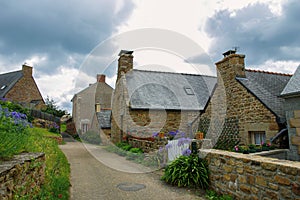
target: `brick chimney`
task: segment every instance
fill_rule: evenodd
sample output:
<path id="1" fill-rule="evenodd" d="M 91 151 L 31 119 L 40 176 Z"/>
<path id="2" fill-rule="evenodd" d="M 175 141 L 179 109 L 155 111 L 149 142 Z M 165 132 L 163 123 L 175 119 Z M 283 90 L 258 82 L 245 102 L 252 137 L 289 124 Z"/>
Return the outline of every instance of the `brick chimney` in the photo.
<path id="1" fill-rule="evenodd" d="M 118 74 L 117 79 L 118 81 L 122 74 L 126 74 L 129 71 L 133 69 L 133 54 L 132 56 L 133 51 L 123 50 L 121 50 L 119 54 L 118 65 Z"/>
<path id="2" fill-rule="evenodd" d="M 105 83 L 105 81 L 106 75 L 102 74 L 97 74 L 97 82 L 100 82 Z"/>
<path id="3" fill-rule="evenodd" d="M 22 65 L 22 70 L 24 77 L 32 77 L 32 67 L 25 64 Z"/>
<path id="4" fill-rule="evenodd" d="M 225 77 L 232 79 L 234 79 L 237 77 L 244 78 L 246 77 L 245 70 L 245 62 L 244 64 L 245 55 L 241 54 L 236 54 L 236 51 L 234 50 L 230 50 L 224 53 L 223 54 L 224 58 L 220 61 L 216 63 L 217 69 L 224 80 Z"/>

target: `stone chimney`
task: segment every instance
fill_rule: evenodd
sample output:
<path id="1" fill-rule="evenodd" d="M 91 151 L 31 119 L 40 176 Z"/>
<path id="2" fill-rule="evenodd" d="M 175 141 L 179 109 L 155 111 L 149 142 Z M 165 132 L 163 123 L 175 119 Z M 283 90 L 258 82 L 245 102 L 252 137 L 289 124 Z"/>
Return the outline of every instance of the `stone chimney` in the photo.
<path id="1" fill-rule="evenodd" d="M 230 50 L 224 53 L 223 54 L 224 58 L 220 61 L 216 63 L 217 69 L 224 80 L 225 77 L 231 78 L 229 79 L 234 79 L 237 77 L 244 78 L 246 77 L 245 70 L 245 62 L 244 64 L 245 55 L 241 54 L 236 54 L 236 51 L 234 50 Z"/>
<path id="2" fill-rule="evenodd" d="M 29 66 L 25 64 L 22 65 L 22 70 L 24 77 L 32 77 L 32 67 Z"/>
<path id="3" fill-rule="evenodd" d="M 121 76 L 121 75 L 125 74 L 129 71 L 133 69 L 133 54 L 132 56 L 133 51 L 123 50 L 121 50 L 119 54 L 118 65 L 118 70 L 117 79 L 118 81 Z"/>
<path id="4" fill-rule="evenodd" d="M 105 81 L 106 75 L 102 74 L 97 74 L 97 82 L 100 82 L 105 83 Z"/>

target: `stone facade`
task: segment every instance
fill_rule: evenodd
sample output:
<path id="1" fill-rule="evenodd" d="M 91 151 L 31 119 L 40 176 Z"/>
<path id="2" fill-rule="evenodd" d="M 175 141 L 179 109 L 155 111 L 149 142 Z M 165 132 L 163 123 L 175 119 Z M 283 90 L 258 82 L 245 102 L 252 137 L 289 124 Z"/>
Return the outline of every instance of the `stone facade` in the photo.
<path id="1" fill-rule="evenodd" d="M 32 107 L 36 109 L 40 109 L 44 107 L 45 105 L 44 101 L 35 81 L 33 77 L 32 76 L 32 67 L 24 65 L 22 67 L 23 77 L 19 79 L 6 95 L 3 97 L 13 101 L 18 102 L 23 104 L 27 107 Z M 38 104 L 34 104 L 33 102 L 34 101 Z"/>
<path id="2" fill-rule="evenodd" d="M 245 78 L 244 55 L 232 54 L 220 61 L 216 63 L 218 76 L 218 83 L 212 98 L 207 107 L 204 114 L 201 117 L 212 119 L 217 118 L 223 120 L 227 118 L 237 118 L 239 122 L 239 134 L 241 143 L 247 144 L 252 143 L 253 139 L 249 132 L 260 131 L 264 131 L 268 140 L 275 135 L 280 130 L 276 120 L 276 116 L 268 109 L 251 93 L 235 79 L 238 77 Z"/>
<path id="3" fill-rule="evenodd" d="M 287 109 L 290 104 L 290 108 L 286 113 L 289 120 L 288 123 L 289 132 L 290 144 L 290 153 L 287 155 L 289 156 L 288 158 L 292 160 L 296 160 L 298 161 L 300 160 L 300 96 L 299 98 L 287 99 L 286 105 L 287 103 Z M 294 101 L 293 103 L 290 101 Z M 297 110 L 295 109 L 299 109 L 299 110 Z"/>
<path id="4" fill-rule="evenodd" d="M 11 199 L 15 199 L 15 195 L 17 194 L 21 196 L 26 196 L 30 197 L 39 192 L 40 188 L 44 182 L 45 160 L 45 155 L 42 153 L 25 153 L 27 154 L 22 154 L 15 156 L 11 161 L 5 161 L 0 164 L 0 199 L 7 200 Z"/>
<path id="5" fill-rule="evenodd" d="M 97 78 L 97 82 L 88 86 L 88 87 L 73 96 L 72 101 L 73 105 L 72 110 L 72 116 L 75 127 L 77 132 L 81 131 L 83 133 L 89 130 L 99 132 L 99 125 L 97 119 L 96 113 L 104 109 L 111 109 L 111 100 L 113 89 L 105 82 L 106 76 L 102 74 L 98 74 L 96 78 Z"/>
<path id="6" fill-rule="evenodd" d="M 111 137 L 112 142 L 116 143 L 122 141 L 127 134 L 129 134 L 135 137 L 143 139 L 147 138 L 151 138 L 154 132 L 163 132 L 167 133 L 170 131 L 174 131 L 179 130 L 184 132 L 189 133 L 191 128 L 189 127 L 189 123 L 193 122 L 199 115 L 201 113 L 198 111 L 172 110 L 146 109 L 132 109 L 130 106 L 130 98 L 128 93 L 125 74 L 133 69 L 132 62 L 133 64 L 133 56 L 126 54 L 121 54 L 119 60 L 118 73 L 116 85 L 113 96 L 112 122 Z M 198 125 L 195 122 L 194 125 Z M 143 145 L 140 146 L 143 148 Z"/>
<path id="7" fill-rule="evenodd" d="M 264 199 L 268 200 L 285 199 L 300 199 L 300 166 L 298 162 L 288 161 L 284 161 L 273 158 L 242 154 L 225 151 L 215 150 L 201 150 L 201 154 L 205 155 L 209 165 L 210 175 L 210 186 L 216 191 L 221 194 L 228 194 L 237 199 L 241 199 L 245 200 L 250 199 L 257 200 Z"/>

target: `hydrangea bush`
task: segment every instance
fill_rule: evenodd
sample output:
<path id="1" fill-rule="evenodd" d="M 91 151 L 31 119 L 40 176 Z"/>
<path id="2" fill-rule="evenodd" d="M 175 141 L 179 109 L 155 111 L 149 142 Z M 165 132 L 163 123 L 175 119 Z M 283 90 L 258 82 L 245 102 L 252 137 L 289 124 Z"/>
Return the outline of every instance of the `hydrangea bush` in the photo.
<path id="1" fill-rule="evenodd" d="M 31 123 L 28 122 L 26 114 L 21 113 L 14 111 L 10 112 L 8 108 L 6 107 L 2 107 L 0 104 L 0 159 L 6 159 L 25 150 L 26 142 L 28 138 L 28 127 L 32 127 Z"/>

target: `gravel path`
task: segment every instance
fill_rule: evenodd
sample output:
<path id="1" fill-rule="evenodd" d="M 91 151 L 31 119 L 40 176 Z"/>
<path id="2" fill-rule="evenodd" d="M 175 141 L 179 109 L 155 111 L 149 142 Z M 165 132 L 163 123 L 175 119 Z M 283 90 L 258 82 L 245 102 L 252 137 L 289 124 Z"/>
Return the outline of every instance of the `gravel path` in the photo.
<path id="1" fill-rule="evenodd" d="M 122 200 L 141 200 L 178 199 L 182 200 L 189 199 L 204 199 L 204 198 L 197 196 L 194 191 L 170 186 L 161 181 L 160 182 L 161 171 L 152 172 L 140 165 L 131 162 L 113 153 L 109 153 L 100 146 L 88 145 L 73 141 L 68 140 L 65 145 L 60 145 L 60 147 L 67 157 L 71 167 L 71 200 Z"/>

